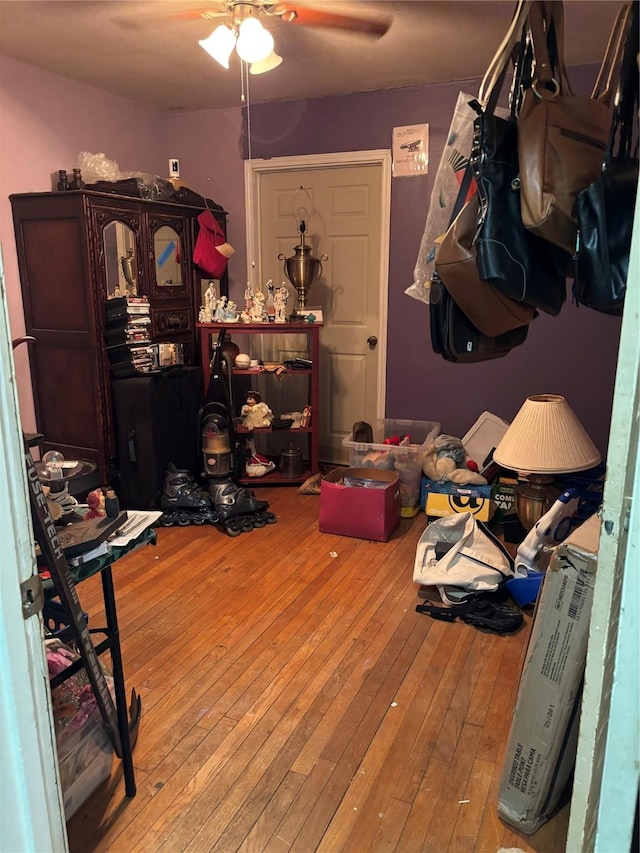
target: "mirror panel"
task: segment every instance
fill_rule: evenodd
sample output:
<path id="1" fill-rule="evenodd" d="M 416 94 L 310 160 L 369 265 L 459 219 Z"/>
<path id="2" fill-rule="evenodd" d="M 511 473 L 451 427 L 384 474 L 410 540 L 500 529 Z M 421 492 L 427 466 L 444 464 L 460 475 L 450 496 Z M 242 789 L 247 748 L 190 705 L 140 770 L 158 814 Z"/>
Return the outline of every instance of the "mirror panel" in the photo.
<path id="1" fill-rule="evenodd" d="M 115 220 L 108 223 L 103 230 L 106 286 L 108 299 L 126 295 L 137 295 L 137 263 L 135 239 L 135 234 L 127 225 L 120 221 Z"/>
<path id="2" fill-rule="evenodd" d="M 157 229 L 154 234 L 154 252 L 156 285 L 162 287 L 181 287 L 183 283 L 181 262 L 182 250 L 180 237 L 176 231 L 169 226 L 165 225 Z"/>

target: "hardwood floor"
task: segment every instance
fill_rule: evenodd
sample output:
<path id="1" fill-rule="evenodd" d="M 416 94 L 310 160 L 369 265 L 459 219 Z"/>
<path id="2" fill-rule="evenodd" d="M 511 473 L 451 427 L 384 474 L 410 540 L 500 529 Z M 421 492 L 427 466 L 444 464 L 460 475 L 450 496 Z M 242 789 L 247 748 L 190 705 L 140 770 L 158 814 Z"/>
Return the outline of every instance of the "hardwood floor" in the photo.
<path id="1" fill-rule="evenodd" d="M 444 623 L 416 613 L 417 589 L 411 580 L 415 550 L 426 516 L 404 519 L 388 544 L 322 534 L 318 530 L 319 497 L 298 495 L 296 488 L 262 488 L 258 494 L 270 501 L 279 523 L 232 539 L 213 526 L 159 529 L 157 545 L 143 548 L 122 559 L 113 570 L 127 684 L 142 696 L 143 712 L 134 758 L 138 792 L 134 799 L 125 798 L 120 761 L 114 759 L 112 776 L 68 822 L 71 853 L 138 851 L 244 853 L 363 853 L 367 851 L 495 853 L 502 847 L 542 853 L 564 853 L 568 807 L 531 837 L 521 835 L 498 820 L 494 802 L 530 621 L 517 635 L 505 637 L 484 633 L 462 623 Z M 81 603 L 90 615 L 90 626 L 102 625 L 100 579 L 94 576 L 77 587 Z"/>

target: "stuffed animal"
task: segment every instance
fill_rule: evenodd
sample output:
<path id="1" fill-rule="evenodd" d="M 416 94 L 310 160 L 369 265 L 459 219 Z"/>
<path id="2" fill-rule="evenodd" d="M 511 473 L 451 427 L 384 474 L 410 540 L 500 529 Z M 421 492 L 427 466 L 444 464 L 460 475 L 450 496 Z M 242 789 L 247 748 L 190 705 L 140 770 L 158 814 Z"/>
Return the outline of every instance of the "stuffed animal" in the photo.
<path id="1" fill-rule="evenodd" d="M 397 460 L 401 458 L 393 448 L 404 447 L 411 447 L 411 441 L 410 436 L 406 435 L 401 437 L 397 436 L 384 439 L 382 444 L 389 446 L 390 450 L 370 450 L 363 458 L 361 462 L 362 467 L 370 467 L 382 470 L 393 470 L 397 468 Z"/>
<path id="2" fill-rule="evenodd" d="M 487 480 L 477 472 L 477 464 L 472 460 L 468 458 L 461 441 L 457 438 L 442 433 L 432 442 L 425 444 L 423 452 L 422 468 L 424 475 L 435 482 L 450 481 L 459 485 L 487 485 Z"/>
<path id="3" fill-rule="evenodd" d="M 105 503 L 105 496 L 101 488 L 99 488 L 90 492 L 87 496 L 87 505 L 90 507 L 84 516 L 84 520 L 89 520 L 106 516 Z"/>

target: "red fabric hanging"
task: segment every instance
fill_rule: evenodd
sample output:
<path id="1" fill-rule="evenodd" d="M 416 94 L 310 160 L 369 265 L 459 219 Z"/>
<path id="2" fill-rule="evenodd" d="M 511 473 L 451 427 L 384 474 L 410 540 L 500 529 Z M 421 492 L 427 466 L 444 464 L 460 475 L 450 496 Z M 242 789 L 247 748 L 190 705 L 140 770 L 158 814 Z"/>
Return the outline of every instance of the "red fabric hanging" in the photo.
<path id="1" fill-rule="evenodd" d="M 212 278 L 218 279 L 222 276 L 226 269 L 228 259 L 216 247 L 226 243 L 226 238 L 222 228 L 209 209 L 205 209 L 198 217 L 200 228 L 194 249 L 193 262 L 203 271 Z"/>

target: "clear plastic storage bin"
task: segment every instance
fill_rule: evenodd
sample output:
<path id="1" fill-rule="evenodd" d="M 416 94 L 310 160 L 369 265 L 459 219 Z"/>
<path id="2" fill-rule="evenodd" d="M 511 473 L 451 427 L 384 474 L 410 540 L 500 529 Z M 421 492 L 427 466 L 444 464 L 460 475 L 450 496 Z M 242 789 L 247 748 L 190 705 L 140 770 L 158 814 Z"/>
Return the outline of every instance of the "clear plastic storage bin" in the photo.
<path id="1" fill-rule="evenodd" d="M 95 710 L 76 731 L 62 736 L 58 735 L 58 759 L 64 800 L 65 816 L 67 821 L 95 790 L 110 776 L 113 758 L 113 749 L 108 735 L 104 727 L 100 712 Z"/>
<path id="2" fill-rule="evenodd" d="M 429 441 L 433 441 L 440 432 L 440 422 L 391 419 L 381 419 L 372 424 L 373 443 L 355 442 L 350 435 L 342 441 L 342 446 L 349 452 L 349 467 L 354 468 L 373 468 L 396 471 L 399 476 L 401 503 L 401 516 L 408 517 L 416 515 L 419 508 L 420 484 L 422 469 L 423 446 Z M 384 443 L 385 439 L 401 438 L 408 435 L 411 443 L 407 446 L 399 446 Z"/>

